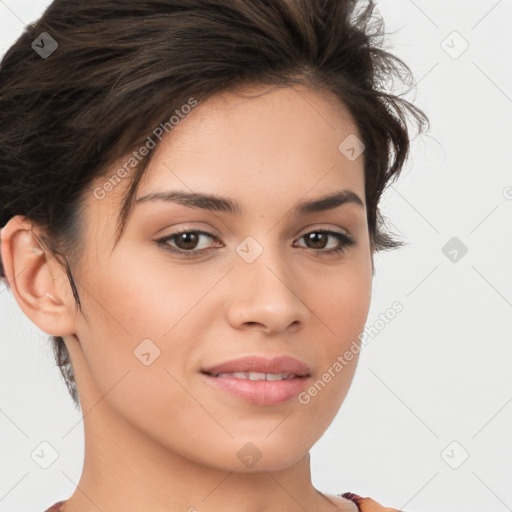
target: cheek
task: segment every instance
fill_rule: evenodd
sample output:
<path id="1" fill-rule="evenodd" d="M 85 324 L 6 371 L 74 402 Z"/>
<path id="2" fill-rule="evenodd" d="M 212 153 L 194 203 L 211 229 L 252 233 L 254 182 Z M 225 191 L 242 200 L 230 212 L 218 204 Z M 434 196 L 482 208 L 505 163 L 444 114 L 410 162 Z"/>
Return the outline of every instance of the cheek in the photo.
<path id="1" fill-rule="evenodd" d="M 364 264 L 357 264 L 339 268 L 316 282 L 315 287 L 311 286 L 311 297 L 315 304 L 314 311 L 318 317 L 318 321 L 324 324 L 331 336 L 326 336 L 326 339 L 331 339 L 334 345 L 339 348 L 348 341 L 359 335 L 363 330 L 366 322 L 371 300 L 372 279 L 371 266 Z"/>
<path id="2" fill-rule="evenodd" d="M 195 345 L 194 337 L 187 328 L 186 314 L 198 299 L 198 292 L 211 285 L 203 282 L 194 288 L 183 274 L 165 278 L 153 279 L 150 270 L 129 276 L 130 267 L 126 264 L 121 267 L 123 272 L 112 271 L 97 279 L 95 287 L 83 302 L 87 321 L 82 320 L 79 333 L 88 374 L 88 384 L 93 391 L 90 400 L 91 405 L 101 400 L 93 410 L 99 412 L 107 407 L 126 423 L 150 432 L 152 438 L 168 443 L 174 439 L 170 432 L 190 432 L 190 443 L 194 442 L 194 425 L 200 425 L 211 420 L 185 389 L 183 376 L 189 355 Z M 177 448 L 184 437 L 177 439 Z M 166 284 L 173 285 L 171 290 Z M 183 317 L 183 323 L 177 323 Z"/>
<path id="3" fill-rule="evenodd" d="M 112 345 L 122 349 L 133 348 L 144 339 L 149 338 L 161 339 L 172 336 L 183 321 L 187 322 L 187 315 L 194 315 L 194 309 L 201 299 L 216 282 L 221 274 L 211 270 L 207 273 L 195 270 L 192 265 L 173 269 L 162 265 L 162 261 L 154 263 L 144 258 L 135 257 L 109 264 L 110 271 L 99 277 L 95 276 L 95 288 L 88 303 L 88 328 L 107 338 Z"/>
<path id="4" fill-rule="evenodd" d="M 90 283 L 83 302 L 86 319 L 81 319 L 78 332 L 89 373 L 99 393 L 103 395 L 121 378 L 123 392 L 118 395 L 121 407 L 123 401 L 150 404 L 153 410 L 170 405 L 171 412 L 179 401 L 181 389 L 172 375 L 181 382 L 181 375 L 187 372 L 191 363 L 190 355 L 196 348 L 208 327 L 206 319 L 216 318 L 204 309 L 209 301 L 200 301 L 219 279 L 218 273 L 211 271 L 207 274 L 184 268 L 171 272 L 140 258 L 111 263 L 106 272 L 83 278 L 84 282 Z M 165 397 L 174 395 L 179 399 L 169 404 L 162 403 Z"/>
<path id="5" fill-rule="evenodd" d="M 358 258 L 354 258 L 317 281 L 315 287 L 311 286 L 308 305 L 315 314 L 314 322 L 318 327 L 318 336 L 314 339 L 319 343 L 314 352 L 319 362 L 313 383 L 297 398 L 305 415 L 303 421 L 312 421 L 306 418 L 315 418 L 316 426 L 326 429 L 336 415 L 348 392 L 355 372 L 361 349 L 360 336 L 364 329 L 370 305 L 372 278 L 370 260 L 362 255 Z M 321 351 L 317 350 L 319 346 L 323 347 Z"/>

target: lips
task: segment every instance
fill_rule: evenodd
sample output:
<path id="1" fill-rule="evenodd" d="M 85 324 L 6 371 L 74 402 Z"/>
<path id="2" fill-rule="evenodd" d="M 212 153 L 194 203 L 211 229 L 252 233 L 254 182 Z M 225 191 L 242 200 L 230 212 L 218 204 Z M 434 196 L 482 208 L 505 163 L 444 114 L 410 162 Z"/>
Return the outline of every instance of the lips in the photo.
<path id="1" fill-rule="evenodd" d="M 227 393 L 247 402 L 262 406 L 278 405 L 294 399 L 305 387 L 310 376 L 310 370 L 306 364 L 296 359 L 286 356 L 277 357 L 272 359 L 255 356 L 249 356 L 225 362 L 202 370 L 203 377 L 208 384 L 221 391 Z"/>
<path id="2" fill-rule="evenodd" d="M 308 366 L 304 363 L 294 358 L 287 356 L 276 357 L 271 359 L 257 356 L 249 356 L 232 360 L 201 370 L 205 373 L 215 376 L 222 374 L 240 374 L 245 373 L 282 374 L 300 377 L 309 376 L 310 372 Z M 257 381 L 262 379 L 253 379 Z"/>

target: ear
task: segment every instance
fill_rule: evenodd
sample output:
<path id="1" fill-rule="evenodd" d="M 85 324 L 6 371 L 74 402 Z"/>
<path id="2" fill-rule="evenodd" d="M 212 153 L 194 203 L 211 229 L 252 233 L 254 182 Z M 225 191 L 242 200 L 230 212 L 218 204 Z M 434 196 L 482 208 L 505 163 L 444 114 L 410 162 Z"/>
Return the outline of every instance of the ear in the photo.
<path id="1" fill-rule="evenodd" d="M 1 248 L 1 254 L 4 270 L 8 285 L 21 309 L 29 319 L 43 331 L 52 336 L 63 336 L 75 333 L 75 304 L 66 272 L 59 264 L 52 255 L 45 250 L 39 243 L 35 235 L 45 235 L 43 231 L 27 218 L 17 214 L 0 230 Z"/>

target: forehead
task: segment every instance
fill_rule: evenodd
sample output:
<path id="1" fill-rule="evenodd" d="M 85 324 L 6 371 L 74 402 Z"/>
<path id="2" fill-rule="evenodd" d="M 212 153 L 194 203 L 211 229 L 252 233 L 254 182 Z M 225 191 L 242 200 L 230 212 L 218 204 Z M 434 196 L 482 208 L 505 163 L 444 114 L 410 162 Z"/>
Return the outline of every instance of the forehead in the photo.
<path id="1" fill-rule="evenodd" d="M 331 93 L 311 89 L 303 86 L 285 87 L 252 86 L 217 94 L 188 112 L 154 150 L 153 158 L 140 183 L 135 196 L 139 197 L 152 192 L 179 190 L 186 192 L 206 192 L 236 198 L 239 203 L 250 206 L 252 197 L 265 197 L 270 201 L 288 202 L 311 191 L 312 196 L 343 188 L 350 188 L 361 193 L 364 201 L 364 183 L 363 158 L 348 160 L 340 150 L 340 145 L 351 136 L 360 138 L 355 122 L 344 104 Z M 116 220 L 130 180 L 125 178 L 104 199 L 92 205 L 97 218 Z"/>
<path id="2" fill-rule="evenodd" d="M 153 162 L 139 186 L 139 195 L 152 187 L 171 185 L 189 186 L 195 190 L 206 184 L 212 188 L 217 180 L 223 188 L 232 186 L 240 193 L 241 186 L 263 185 L 263 180 L 272 180 L 274 190 L 281 186 L 299 185 L 302 181 L 303 187 L 335 165 L 339 172 L 330 173 L 327 180 L 361 178 L 362 160 L 351 162 L 340 153 L 339 144 L 349 136 L 358 136 L 358 130 L 347 108 L 331 94 L 312 90 L 304 87 L 288 87 L 284 88 L 247 89 L 222 93 L 199 105 L 177 126 L 158 148 Z"/>
<path id="3" fill-rule="evenodd" d="M 247 150 L 264 141 L 267 149 L 274 147 L 278 153 L 287 148 L 300 149 L 300 142 L 306 139 L 317 145 L 324 140 L 324 145 L 334 145 L 342 133 L 357 133 L 357 128 L 350 113 L 344 104 L 330 92 L 311 89 L 304 86 L 274 87 L 253 86 L 220 93 L 200 104 L 175 127 L 168 139 L 166 146 L 177 148 L 189 144 L 200 150 L 202 145 L 207 145 L 210 152 L 215 148 L 220 152 L 238 148 Z"/>

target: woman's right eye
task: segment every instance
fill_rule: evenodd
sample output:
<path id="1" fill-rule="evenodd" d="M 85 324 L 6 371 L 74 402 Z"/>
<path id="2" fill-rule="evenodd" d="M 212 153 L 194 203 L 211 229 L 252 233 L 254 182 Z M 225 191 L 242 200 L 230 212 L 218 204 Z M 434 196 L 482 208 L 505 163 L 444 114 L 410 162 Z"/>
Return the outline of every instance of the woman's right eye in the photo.
<path id="1" fill-rule="evenodd" d="M 217 239 L 214 235 L 205 231 L 197 230 L 182 230 L 157 240 L 157 243 L 163 246 L 164 249 L 187 257 L 195 256 L 206 251 L 214 247 L 204 247 L 196 248 L 202 237 L 213 240 Z M 174 245 L 169 244 L 171 240 Z"/>

